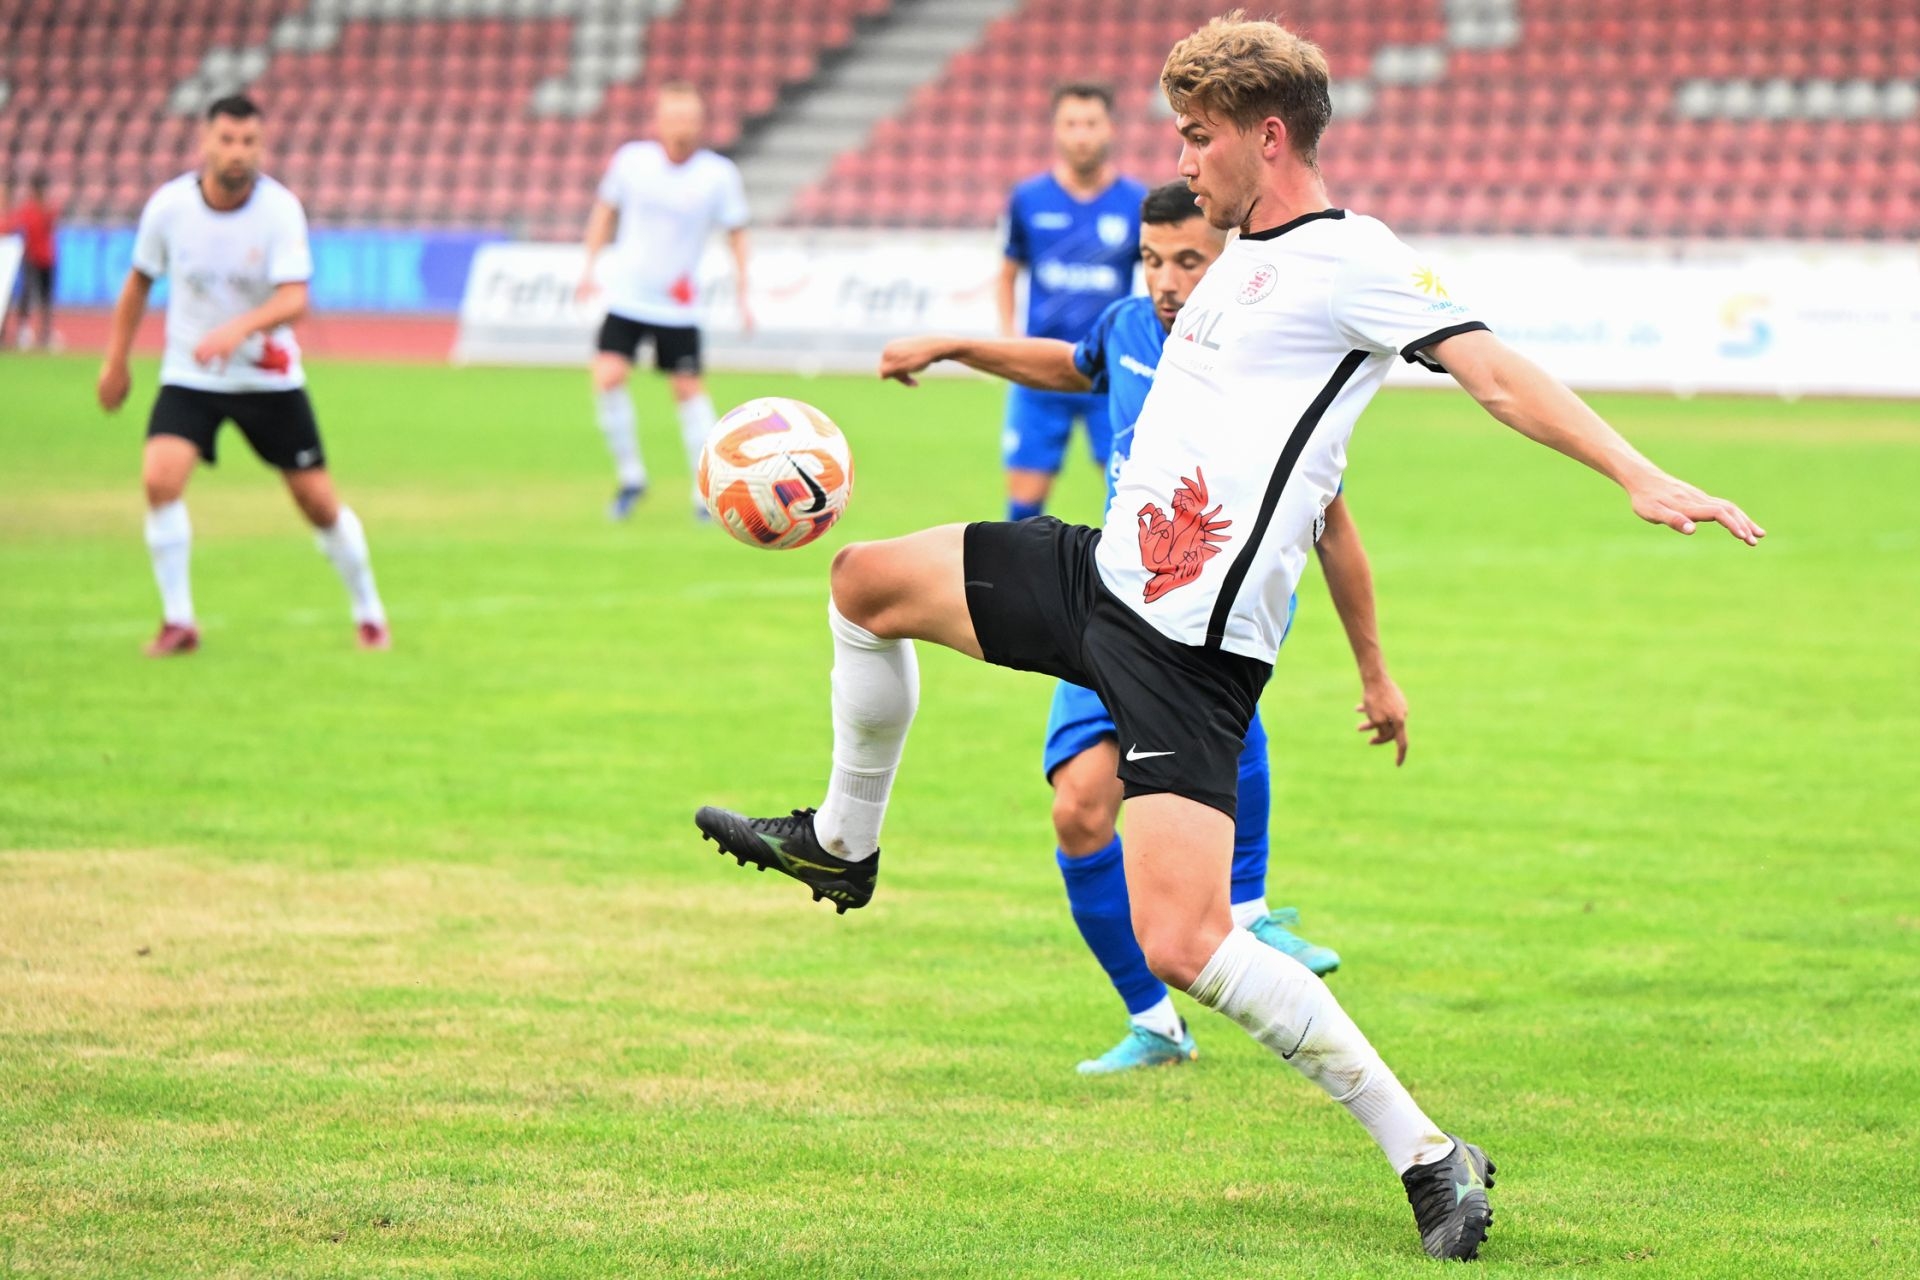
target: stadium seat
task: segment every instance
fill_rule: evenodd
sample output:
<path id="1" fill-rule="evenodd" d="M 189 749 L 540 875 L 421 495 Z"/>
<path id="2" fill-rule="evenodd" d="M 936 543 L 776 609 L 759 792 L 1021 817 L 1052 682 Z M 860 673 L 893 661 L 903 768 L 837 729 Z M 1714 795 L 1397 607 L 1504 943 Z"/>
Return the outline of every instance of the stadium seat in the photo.
<path id="1" fill-rule="evenodd" d="M 1920 163 L 1920 147 L 1878 141 L 1888 129 L 1920 129 L 1898 86 L 1920 77 L 1920 11 L 1899 0 L 1872 0 L 1841 11 L 1806 0 L 1750 8 L 1733 0 L 1602 5 L 1593 0 L 1530 0 L 1519 7 L 1519 36 L 1510 46 L 1451 48 L 1437 82 L 1375 84 L 1367 112 L 1337 117 L 1323 144 L 1337 198 L 1386 216 L 1411 234 L 1499 230 L 1509 234 L 1770 234 L 1767 209 L 1791 219 L 1802 235 L 1884 238 L 1920 234 L 1906 199 L 1871 193 L 1898 189 L 1897 166 Z M 1000 214 L 1007 186 L 1051 161 L 1046 118 L 1049 88 L 1058 80 L 1093 77 L 1116 86 L 1117 163 L 1145 180 L 1172 178 L 1178 147 L 1157 94 L 1158 71 L 1171 43 L 1222 8 L 1209 0 L 1136 0 L 1120 10 L 1096 0 L 1028 0 L 1017 12 L 990 24 L 980 45 L 961 54 L 795 204 L 796 221 L 836 205 L 829 192 L 855 186 L 873 193 L 859 220 L 878 225 L 986 226 Z M 1336 80 L 1371 76 L 1382 48 L 1444 43 L 1445 9 L 1386 0 L 1297 0 L 1286 7 L 1287 21 L 1325 47 Z M 1706 120 L 1675 118 L 1675 95 L 1687 80 L 1794 84 L 1775 117 L 1725 110 Z M 1891 120 L 1823 118 L 1818 82 L 1838 86 L 1865 81 L 1896 116 Z M 1771 185 L 1838 193 L 1801 196 L 1785 209 L 1739 195 Z M 950 169 L 914 158 L 966 156 L 969 182 L 949 183 Z M 1691 201 L 1672 194 L 1673 183 L 1703 192 Z"/>
<path id="2" fill-rule="evenodd" d="M 417 0 L 348 5 L 349 17 L 328 31 L 307 25 L 312 0 L 174 0 L 166 5 L 130 6 L 115 0 L 18 0 L 0 8 L 0 173 L 48 172 L 71 217 L 130 223 L 150 190 L 192 163 L 192 113 L 218 92 L 244 87 L 268 109 L 271 127 L 268 167 L 296 185 L 315 221 L 399 225 L 422 219 L 572 239 L 583 225 L 597 175 L 617 142 L 640 133 L 658 83 L 690 79 L 708 94 L 712 144 L 729 147 L 792 86 L 815 74 L 823 57 L 853 40 L 858 22 L 884 18 L 894 0 L 789 0 L 775 7 L 744 0 L 639 1 L 621 6 L 623 37 L 597 49 L 575 50 L 575 5 L 555 0 L 519 0 L 504 17 L 497 6 Z M 605 79 L 585 114 L 541 114 L 541 87 L 576 74 Z M 437 179 L 462 157 L 543 156 L 498 187 L 461 168 L 450 197 Z M 214 83 L 202 70 L 249 48 L 265 53 L 264 71 L 242 84 Z M 384 157 L 361 180 L 350 164 L 363 155 Z M 636 61 L 638 73 L 621 79 L 621 57 Z M 112 163 L 113 180 L 93 176 Z"/>
<path id="3" fill-rule="evenodd" d="M 314 0 L 179 0 L 147 7 L 106 0 L 17 0 L 0 8 L 0 166 L 11 175 L 46 169 L 73 217 L 127 223 L 152 187 L 192 164 L 193 109 L 219 88 L 214 72 L 264 50 L 264 69 L 245 83 L 272 113 L 270 166 L 302 191 L 317 222 L 451 222 L 567 239 L 576 236 L 611 148 L 640 130 L 659 83 L 689 78 L 709 93 L 713 143 L 728 148 L 855 37 L 860 24 L 888 17 L 894 0 L 633 1 L 603 45 L 576 48 L 576 4 L 521 0 L 508 7 L 426 0 L 355 3 L 335 26 L 313 25 Z M 1909 0 L 1863 0 L 1844 8 L 1807 1 L 1521 0 L 1514 32 L 1448 45 L 1448 6 L 1385 0 L 1293 0 L 1286 18 L 1325 47 L 1337 84 L 1367 88 L 1365 109 L 1338 114 L 1322 146 L 1336 198 L 1384 216 L 1408 233 L 1775 235 L 1892 239 L 1920 236 L 1920 10 Z M 792 220 L 837 225 L 990 226 L 1009 184 L 1049 163 L 1048 94 L 1057 79 L 1094 77 L 1117 87 L 1118 164 L 1148 181 L 1172 177 L 1178 150 L 1156 84 L 1169 44 L 1223 7 L 1211 0 L 1027 0 L 941 68 L 793 203 Z"/>

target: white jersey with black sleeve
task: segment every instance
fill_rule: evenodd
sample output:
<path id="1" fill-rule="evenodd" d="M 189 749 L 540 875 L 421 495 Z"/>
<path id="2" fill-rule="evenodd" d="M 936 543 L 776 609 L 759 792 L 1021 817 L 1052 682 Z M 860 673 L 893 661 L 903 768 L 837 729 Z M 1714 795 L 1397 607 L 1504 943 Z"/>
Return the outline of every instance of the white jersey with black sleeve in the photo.
<path id="1" fill-rule="evenodd" d="M 1158 631 L 1183 645 L 1216 648 L 1271 664 L 1285 634 L 1291 598 L 1346 465 L 1346 446 L 1356 421 L 1397 358 L 1438 368 L 1426 349 L 1456 334 L 1488 327 L 1448 294 L 1417 254 L 1374 218 L 1330 208 L 1233 241 L 1209 269 L 1177 317 L 1119 475 L 1095 557 L 1104 586 Z"/>
<path id="2" fill-rule="evenodd" d="M 231 210 L 217 210 L 206 202 L 199 174 L 189 172 L 161 186 L 143 207 L 133 248 L 132 267 L 150 279 L 169 278 L 164 350 L 161 384 L 215 392 L 286 391 L 305 385 L 299 347 L 290 324 L 248 336 L 229 360 L 203 366 L 193 353 L 208 333 L 264 304 L 281 284 L 308 282 L 313 273 L 307 221 L 299 200 L 285 185 L 259 174 L 245 203 Z"/>

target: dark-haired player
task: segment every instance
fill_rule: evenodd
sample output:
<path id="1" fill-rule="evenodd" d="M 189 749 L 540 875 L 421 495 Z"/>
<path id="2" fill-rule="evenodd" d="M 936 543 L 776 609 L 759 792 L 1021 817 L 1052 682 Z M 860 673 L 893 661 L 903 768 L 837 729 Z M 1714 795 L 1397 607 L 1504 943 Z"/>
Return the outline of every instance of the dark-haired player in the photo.
<path id="1" fill-rule="evenodd" d="M 1020 183 L 1012 192 L 1006 215 L 1006 237 L 998 297 L 1002 333 L 1077 342 L 1107 305 L 1129 295 L 1138 254 L 1139 210 L 1147 188 L 1133 179 L 1117 175 L 1111 161 L 1113 91 L 1098 83 L 1067 83 L 1056 88 L 1052 97 L 1054 162 L 1050 170 Z M 1044 390 L 1015 384 L 1008 391 L 1002 444 L 1008 491 L 1008 519 L 1017 520 L 1040 514 L 1063 462 L 1076 419 L 1084 423 L 1093 457 L 1105 467 L 1112 437 L 1104 395 Z M 1024 327 L 1015 328 L 1016 284 L 1022 271 L 1027 275 L 1027 303 Z"/>
<path id="2" fill-rule="evenodd" d="M 148 506 L 146 537 L 164 609 L 161 629 L 146 651 L 151 657 L 191 653 L 200 642 L 189 580 L 191 530 L 183 494 L 197 462 L 215 463 L 217 432 L 231 420 L 261 460 L 278 470 L 347 589 L 361 647 L 389 648 L 390 636 L 359 518 L 334 493 L 291 324 L 306 313 L 312 264 L 304 210 L 290 190 L 259 170 L 263 125 L 257 105 L 235 95 L 211 104 L 202 131 L 202 167 L 160 187 L 142 210 L 130 270 L 113 314 L 110 341 L 96 390 L 103 409 L 116 412 L 130 394 L 129 351 L 154 281 L 165 275 L 172 281 L 160 389 L 149 419 L 143 469 Z"/>

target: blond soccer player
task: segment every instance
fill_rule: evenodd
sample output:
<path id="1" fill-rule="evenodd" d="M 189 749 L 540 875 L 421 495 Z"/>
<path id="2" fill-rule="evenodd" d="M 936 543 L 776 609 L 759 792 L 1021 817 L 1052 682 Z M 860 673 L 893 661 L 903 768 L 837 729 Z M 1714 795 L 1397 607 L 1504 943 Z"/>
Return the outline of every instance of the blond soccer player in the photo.
<path id="1" fill-rule="evenodd" d="M 691 471 L 716 416 L 703 382 L 699 266 L 708 239 L 715 230 L 725 231 L 734 260 L 736 300 L 743 327 L 752 329 L 748 300 L 748 211 L 741 174 L 731 160 L 703 146 L 706 123 L 702 99 L 692 85 L 676 81 L 662 87 L 654 112 L 653 138 L 620 146 L 599 184 L 585 234 L 586 266 L 576 292 L 582 301 L 601 296 L 607 308 L 590 367 L 597 418 L 615 467 L 617 486 L 608 514 L 625 520 L 648 488 L 648 474 L 640 451 L 628 382 L 642 346 L 651 346 L 656 369 L 669 380 Z M 696 492 L 693 510 L 703 519 L 706 511 Z"/>
<path id="2" fill-rule="evenodd" d="M 1099 692 L 1115 721 L 1129 825 L 1125 859 L 1135 934 L 1154 974 L 1229 1018 L 1344 1107 L 1378 1144 L 1410 1199 L 1423 1247 L 1435 1258 L 1472 1259 L 1490 1229 L 1493 1164 L 1479 1148 L 1448 1133 L 1422 1110 L 1318 976 L 1233 924 L 1229 891 L 1239 750 L 1285 629 L 1286 606 L 1310 552 L 1315 527 L 1339 490 L 1350 434 L 1393 362 L 1404 359 L 1450 375 L 1498 420 L 1619 484 L 1637 516 L 1686 534 L 1710 520 L 1752 546 L 1764 533 L 1742 510 L 1660 470 L 1562 385 L 1501 343 L 1466 306 L 1435 291 L 1419 257 L 1376 220 L 1329 206 L 1315 152 L 1330 115 L 1327 62 L 1318 48 L 1278 25 L 1229 13 L 1174 46 L 1161 77 L 1183 143 L 1179 166 L 1212 225 L 1241 231 L 1187 299 L 1169 336 L 1102 530 L 1048 520 L 950 525 L 840 551 L 831 572 L 833 757 L 821 807 L 763 819 L 705 807 L 695 821 L 729 855 L 782 871 L 843 910 L 866 904 L 875 888 L 881 824 L 919 695 L 913 640 L 929 640 L 988 662 L 1063 678 Z"/>

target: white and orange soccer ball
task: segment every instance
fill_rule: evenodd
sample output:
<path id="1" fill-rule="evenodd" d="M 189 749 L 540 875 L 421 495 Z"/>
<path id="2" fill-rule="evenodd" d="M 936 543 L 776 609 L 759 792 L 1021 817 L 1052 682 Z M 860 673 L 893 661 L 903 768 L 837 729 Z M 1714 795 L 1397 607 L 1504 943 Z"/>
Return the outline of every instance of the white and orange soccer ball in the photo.
<path id="1" fill-rule="evenodd" d="M 847 439 L 827 415 L 809 404 L 789 398 L 766 397 L 748 401 L 724 415 L 711 431 L 701 453 L 696 478 L 698 492 L 714 519 L 740 542 L 766 549 L 789 549 L 805 545 L 825 533 L 843 514 L 853 490 L 853 465 Z"/>

